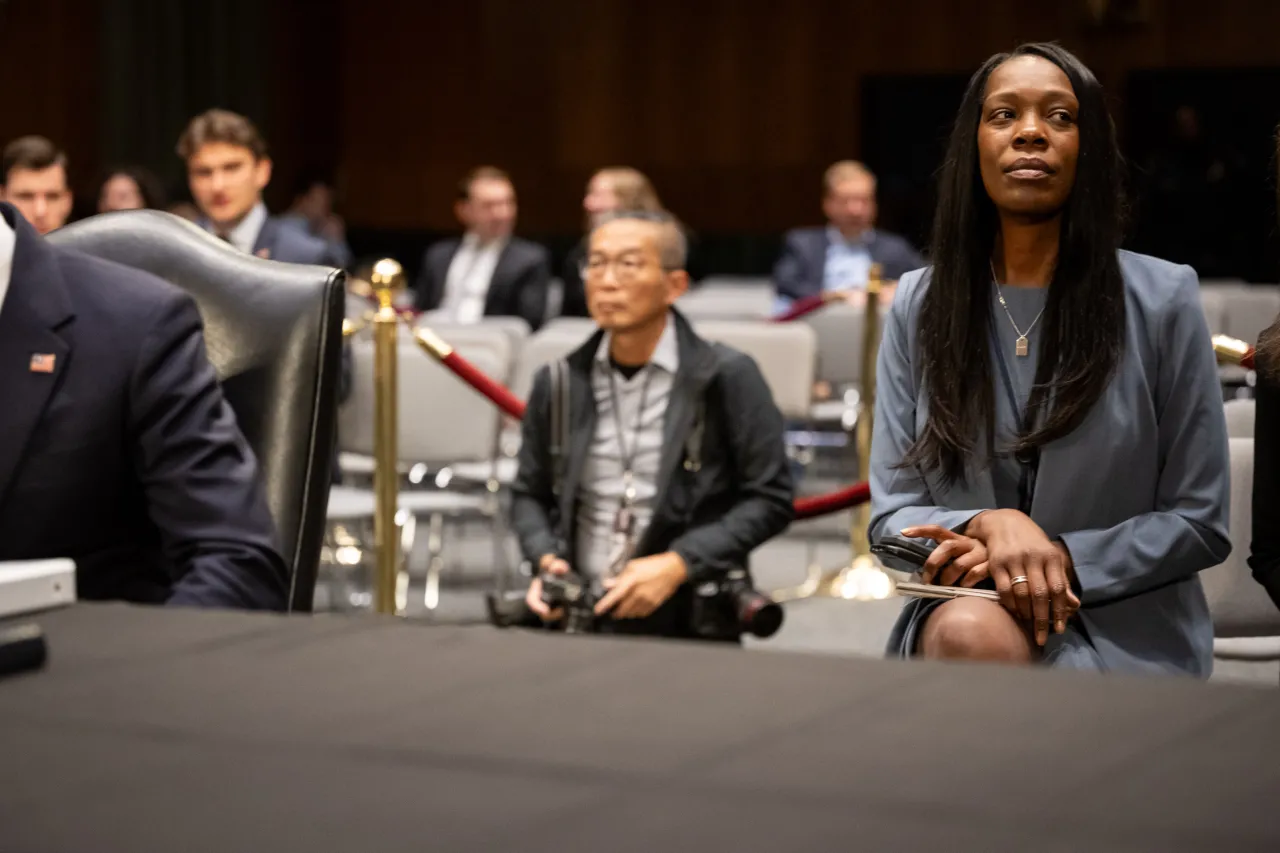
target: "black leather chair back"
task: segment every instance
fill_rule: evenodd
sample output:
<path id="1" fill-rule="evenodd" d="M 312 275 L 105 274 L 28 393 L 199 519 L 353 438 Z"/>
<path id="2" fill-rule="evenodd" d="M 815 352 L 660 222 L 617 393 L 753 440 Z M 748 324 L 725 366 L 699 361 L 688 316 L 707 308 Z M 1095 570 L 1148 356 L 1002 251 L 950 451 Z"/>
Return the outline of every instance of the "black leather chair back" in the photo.
<path id="1" fill-rule="evenodd" d="M 311 610 L 330 486 L 341 364 L 344 275 L 340 270 L 264 260 L 241 252 L 179 217 L 157 211 L 131 211 L 94 216 L 49 234 L 52 243 L 150 272 L 189 292 L 203 316 L 208 354 L 245 437 L 257 456 L 265 481 L 267 499 L 279 531 L 282 552 L 291 569 L 290 610 Z"/>

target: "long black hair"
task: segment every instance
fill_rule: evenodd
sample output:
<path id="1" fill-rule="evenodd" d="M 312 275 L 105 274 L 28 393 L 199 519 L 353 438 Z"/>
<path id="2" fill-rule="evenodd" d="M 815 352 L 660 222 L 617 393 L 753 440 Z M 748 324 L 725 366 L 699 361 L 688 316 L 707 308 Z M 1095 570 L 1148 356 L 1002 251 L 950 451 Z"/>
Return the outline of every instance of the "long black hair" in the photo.
<path id="1" fill-rule="evenodd" d="M 900 464 L 938 473 L 947 484 L 964 480 L 980 434 L 986 436 L 988 459 L 994 451 L 994 395 L 989 340 L 991 258 L 999 226 L 997 212 L 981 181 L 977 136 L 988 77 L 999 65 L 1016 56 L 1039 56 L 1053 63 L 1067 75 L 1079 103 L 1079 151 L 1075 181 L 1062 214 L 1059 252 L 1047 296 L 1035 383 L 1028 398 L 1028 428 L 1009 450 L 1021 456 L 1071 432 L 1086 416 L 1107 385 L 1124 351 L 1124 288 L 1117 255 L 1122 233 L 1123 205 L 1121 185 L 1122 162 L 1102 88 L 1092 72 L 1071 53 L 1054 44 L 1035 43 L 993 56 L 970 78 L 950 138 L 941 172 L 931 247 L 932 271 L 919 316 L 918 351 L 928 404 L 927 424 Z"/>

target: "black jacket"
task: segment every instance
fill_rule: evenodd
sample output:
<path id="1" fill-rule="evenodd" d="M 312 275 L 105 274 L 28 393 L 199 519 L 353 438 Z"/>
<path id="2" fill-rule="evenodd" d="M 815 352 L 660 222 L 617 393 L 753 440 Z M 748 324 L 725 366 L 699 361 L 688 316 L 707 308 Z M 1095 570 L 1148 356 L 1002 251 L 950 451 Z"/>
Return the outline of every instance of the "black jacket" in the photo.
<path id="1" fill-rule="evenodd" d="M 664 440 L 652 520 L 637 546 L 636 558 L 674 550 L 688 566 L 690 581 L 676 598 L 687 597 L 690 586 L 721 578 L 732 569 L 746 569 L 749 552 L 785 529 L 793 519 L 793 485 L 784 443 L 784 421 L 756 364 L 750 357 L 729 347 L 703 341 L 675 309 L 670 316 L 676 325 L 679 363 L 664 424 Z M 536 375 L 523 424 L 518 473 L 513 485 L 512 518 L 524 556 L 535 564 L 546 553 L 557 553 L 574 565 L 575 513 L 579 483 L 597 419 L 590 379 L 593 359 L 604 333 L 598 332 L 566 359 L 570 369 L 570 448 L 564 464 L 565 478 L 558 500 L 554 494 L 549 429 L 551 385 L 547 366 Z M 684 465 L 686 444 L 698 412 L 702 411 L 701 469 L 694 473 Z M 562 532 L 558 526 L 561 517 L 567 520 Z"/>
<path id="2" fill-rule="evenodd" d="M 1259 380 L 1256 395 L 1256 407 L 1254 465 L 1252 493 L 1252 539 L 1249 563 L 1255 578 L 1263 585 L 1276 605 L 1280 608 L 1280 377 L 1276 374 L 1280 365 L 1273 366 L 1260 356 L 1258 360 Z M 1280 323 L 1263 333 L 1264 340 L 1270 335 L 1280 334 Z"/>
<path id="3" fill-rule="evenodd" d="M 0 320 L 0 561 L 66 557 L 76 561 L 77 598 L 283 610 L 289 582 L 255 461 L 206 357 L 200 315 L 190 295 L 147 273 L 48 244 L 7 204 L 0 211 L 18 234 L 10 284 Z"/>
<path id="4" fill-rule="evenodd" d="M 484 316 L 518 316 L 526 320 L 532 328 L 537 329 L 543 322 L 546 311 L 548 285 L 550 280 L 550 258 L 545 248 L 533 242 L 513 237 L 502 250 L 494 270 L 485 300 Z M 422 311 L 436 310 L 444 299 L 447 274 L 453 258 L 461 246 L 460 238 L 435 243 L 425 253 L 415 285 L 417 307 Z"/>

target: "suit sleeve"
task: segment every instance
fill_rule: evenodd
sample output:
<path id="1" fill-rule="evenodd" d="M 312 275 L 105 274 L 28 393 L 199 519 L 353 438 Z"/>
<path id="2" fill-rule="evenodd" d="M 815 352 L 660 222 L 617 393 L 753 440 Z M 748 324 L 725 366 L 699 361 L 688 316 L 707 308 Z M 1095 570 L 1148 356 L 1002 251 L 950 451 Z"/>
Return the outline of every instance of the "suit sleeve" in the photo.
<path id="1" fill-rule="evenodd" d="M 514 285 L 514 309 L 512 313 L 525 319 L 533 330 L 538 329 L 544 321 L 546 314 L 548 285 L 551 277 L 549 256 L 545 250 L 538 246 L 533 256 L 533 261 L 523 269 Z"/>
<path id="2" fill-rule="evenodd" d="M 415 305 L 418 310 L 425 311 L 434 310 L 439 307 L 439 299 L 437 295 L 442 290 L 435 285 L 432 258 L 432 247 L 424 251 L 419 271 L 414 281 Z"/>
<path id="3" fill-rule="evenodd" d="M 1256 399 L 1254 474 L 1252 490 L 1252 539 L 1249 563 L 1254 576 L 1264 587 L 1276 605 L 1280 608 L 1280 382 L 1274 374 L 1276 366 L 1263 362 L 1258 365 L 1261 378 Z M 1280 326 L 1274 326 L 1269 334 L 1280 334 Z"/>
<path id="4" fill-rule="evenodd" d="M 691 583 L 701 583 L 744 565 L 751 551 L 785 530 L 794 518 L 792 477 L 785 449 L 784 420 L 756 363 L 747 356 L 733 358 L 722 372 L 718 395 L 736 477 L 738 501 L 716 521 L 689 530 L 672 542 L 670 549 L 685 561 Z"/>
<path id="5" fill-rule="evenodd" d="M 897 467 L 916 440 L 917 401 L 922 393 L 915 380 L 910 348 L 909 317 L 916 295 L 925 284 L 921 278 L 904 280 L 900 294 L 892 303 L 877 361 L 875 409 L 869 478 L 872 501 L 871 521 L 869 531 L 871 542 L 877 542 L 907 527 L 934 524 L 960 532 L 982 509 L 957 510 L 938 505 L 927 482 L 918 470 Z"/>
<path id="6" fill-rule="evenodd" d="M 1085 605 L 1101 604 L 1182 580 L 1224 561 L 1232 549 L 1227 534 L 1230 471 L 1226 425 L 1216 361 L 1199 299 L 1199 284 L 1191 267 L 1182 267 L 1180 281 L 1168 304 L 1158 333 L 1157 356 L 1159 360 L 1155 393 L 1158 450 L 1161 463 L 1153 510 L 1109 528 L 1068 532 L 1060 537 L 1072 557 Z"/>
<path id="7" fill-rule="evenodd" d="M 773 275 L 776 296 L 777 308 L 783 309 L 796 300 L 821 291 L 821 281 L 815 280 L 813 272 L 807 268 L 798 232 L 793 231 L 786 235 L 782 253 L 775 265 Z"/>
<path id="8" fill-rule="evenodd" d="M 209 607 L 285 610 L 289 572 L 277 549 L 274 523 L 268 511 L 256 461 L 238 427 L 206 356 L 200 317 L 191 298 L 177 294 L 158 310 L 144 339 L 131 381 L 129 410 L 133 468 L 146 496 L 149 514 L 161 536 L 161 546 L 175 583 L 170 604 Z"/>
<path id="9" fill-rule="evenodd" d="M 566 556 L 567 544 L 560 541 L 555 529 L 555 517 L 558 511 L 556 497 L 553 490 L 553 475 L 549 436 L 550 388 L 549 369 L 543 366 L 536 375 L 521 425 L 521 442 L 517 460 L 517 473 L 512 485 L 511 520 L 523 556 L 535 565 L 542 556 L 551 553 Z"/>

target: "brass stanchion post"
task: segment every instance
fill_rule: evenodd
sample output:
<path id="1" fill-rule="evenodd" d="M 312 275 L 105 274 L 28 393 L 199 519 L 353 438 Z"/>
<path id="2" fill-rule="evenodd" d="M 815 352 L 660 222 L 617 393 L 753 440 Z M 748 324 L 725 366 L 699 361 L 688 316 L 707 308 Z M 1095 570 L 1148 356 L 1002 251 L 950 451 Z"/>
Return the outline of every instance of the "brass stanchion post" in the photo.
<path id="1" fill-rule="evenodd" d="M 398 506 L 398 381 L 397 358 L 399 316 L 393 304 L 395 295 L 405 285 L 401 265 L 393 259 L 383 259 L 374 265 L 371 282 L 378 307 L 373 319 L 374 333 L 375 434 L 374 439 L 375 473 L 375 529 L 376 575 L 374 586 L 375 612 L 387 614 L 396 614 L 396 590 L 399 559 L 399 536 L 395 519 Z"/>
<path id="2" fill-rule="evenodd" d="M 851 562 L 839 569 L 825 572 L 813 570 L 806 582 L 798 587 L 773 593 L 774 599 L 780 601 L 817 597 L 852 599 L 886 598 L 893 592 L 893 582 L 880 567 L 879 562 L 870 552 L 869 527 L 871 516 L 870 502 L 865 502 L 854 508 L 850 530 Z M 866 290 L 863 337 L 863 356 L 858 416 L 855 429 L 858 479 L 864 481 L 869 478 L 876 392 L 876 363 L 880 342 L 879 304 L 883 286 L 881 264 L 872 264 Z"/>

